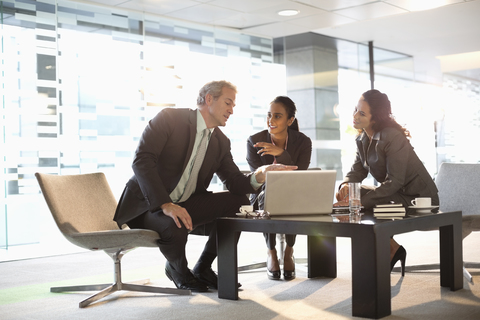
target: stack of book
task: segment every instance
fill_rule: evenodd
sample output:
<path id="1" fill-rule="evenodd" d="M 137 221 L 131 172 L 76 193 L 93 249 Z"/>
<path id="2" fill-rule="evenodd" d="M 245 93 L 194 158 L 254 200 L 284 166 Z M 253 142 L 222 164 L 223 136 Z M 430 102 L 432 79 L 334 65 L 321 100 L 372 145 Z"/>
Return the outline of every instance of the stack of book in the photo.
<path id="1" fill-rule="evenodd" d="M 379 218 L 387 218 L 404 217 L 406 212 L 405 207 L 404 208 L 402 204 L 383 204 L 379 205 L 375 205 L 377 206 L 373 208 L 374 217 Z"/>

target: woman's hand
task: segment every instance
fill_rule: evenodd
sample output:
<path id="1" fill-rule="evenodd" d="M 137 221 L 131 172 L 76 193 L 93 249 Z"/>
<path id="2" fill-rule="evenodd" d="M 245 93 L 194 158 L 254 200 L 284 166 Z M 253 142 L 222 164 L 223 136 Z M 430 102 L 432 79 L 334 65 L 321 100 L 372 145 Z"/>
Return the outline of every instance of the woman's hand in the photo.
<path id="1" fill-rule="evenodd" d="M 256 153 L 261 155 L 262 156 L 267 155 L 278 156 L 282 154 L 285 150 L 272 144 L 272 143 L 263 142 L 259 142 L 253 145 L 257 148 L 262 148 Z"/>
<path id="2" fill-rule="evenodd" d="M 343 184 L 339 191 L 336 194 L 336 198 L 338 202 L 346 202 L 348 206 L 349 196 L 349 189 L 348 184 Z"/>

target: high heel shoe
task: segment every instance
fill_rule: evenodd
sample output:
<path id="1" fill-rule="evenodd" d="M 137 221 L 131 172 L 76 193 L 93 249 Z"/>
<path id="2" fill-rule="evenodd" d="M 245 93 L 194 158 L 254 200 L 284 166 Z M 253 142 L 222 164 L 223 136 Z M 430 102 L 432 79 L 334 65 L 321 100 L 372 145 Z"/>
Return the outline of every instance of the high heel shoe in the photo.
<path id="1" fill-rule="evenodd" d="M 295 259 L 293 256 L 292 258 L 294 266 L 293 270 L 285 270 L 284 268 L 284 273 L 283 273 L 285 281 L 286 280 L 292 280 L 296 278 L 295 267 Z M 285 266 L 285 262 L 284 260 L 284 264 Z"/>
<path id="2" fill-rule="evenodd" d="M 267 277 L 271 280 L 279 280 L 281 276 L 281 271 L 280 271 L 278 259 L 276 255 L 276 251 L 274 250 L 268 250 L 267 255 L 268 253 L 267 262 Z M 273 263 L 274 261 L 276 262 L 278 269 L 273 271 L 269 270 L 269 262 L 270 260 L 272 261 L 270 264 L 274 265 L 276 263 Z"/>
<path id="3" fill-rule="evenodd" d="M 284 271 L 283 275 L 285 280 L 291 280 L 295 279 L 296 275 L 295 270 L 295 259 L 293 255 L 293 247 L 291 247 L 287 245 L 284 252 L 284 262 L 283 260 Z M 293 265 L 293 269 L 291 270 L 285 269 L 286 263 L 286 261 L 291 262 L 293 263 L 288 263 L 289 266 Z"/>
<path id="4" fill-rule="evenodd" d="M 271 271 L 267 269 L 267 277 L 271 280 L 280 280 L 281 274 L 280 270 L 275 271 Z"/>
<path id="5" fill-rule="evenodd" d="M 406 251 L 403 246 L 400 246 L 395 253 L 391 261 L 391 271 L 392 271 L 396 263 L 396 262 L 400 260 L 401 264 L 401 266 L 402 278 L 405 274 L 405 265 L 406 255 Z"/>

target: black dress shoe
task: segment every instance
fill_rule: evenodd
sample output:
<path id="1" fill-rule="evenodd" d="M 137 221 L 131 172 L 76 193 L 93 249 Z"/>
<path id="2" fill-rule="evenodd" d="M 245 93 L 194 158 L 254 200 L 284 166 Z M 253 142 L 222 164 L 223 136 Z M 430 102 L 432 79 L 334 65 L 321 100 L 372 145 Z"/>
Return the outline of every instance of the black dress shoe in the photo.
<path id="1" fill-rule="evenodd" d="M 202 283 L 213 289 L 218 289 L 218 277 L 216 273 L 210 268 L 208 268 L 200 272 L 199 272 L 194 269 L 193 272 L 194 276 Z"/>
<path id="2" fill-rule="evenodd" d="M 195 278 L 189 270 L 187 274 L 183 275 L 173 269 L 169 262 L 167 260 L 165 267 L 165 272 L 168 278 L 173 281 L 178 289 L 183 289 L 190 290 L 193 292 L 204 292 L 208 291 L 208 287 L 204 284 Z"/>
<path id="3" fill-rule="evenodd" d="M 218 277 L 216 273 L 210 268 L 208 268 L 200 272 L 194 269 L 193 272 L 194 276 L 202 283 L 208 286 L 209 288 L 214 289 L 218 289 Z M 242 284 L 238 283 L 238 288 L 240 288 Z"/>
<path id="4" fill-rule="evenodd" d="M 281 276 L 281 272 L 280 270 L 276 271 L 272 271 L 268 270 L 268 267 L 267 270 L 267 277 L 271 280 L 279 280 Z"/>

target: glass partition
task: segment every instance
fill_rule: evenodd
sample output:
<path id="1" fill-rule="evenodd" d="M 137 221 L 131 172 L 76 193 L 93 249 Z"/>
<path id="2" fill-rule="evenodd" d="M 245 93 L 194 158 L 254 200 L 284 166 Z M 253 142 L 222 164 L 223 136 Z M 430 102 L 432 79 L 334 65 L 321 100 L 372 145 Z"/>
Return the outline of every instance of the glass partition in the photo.
<path id="1" fill-rule="evenodd" d="M 66 175 L 101 171 L 105 173 L 115 196 L 119 196 L 132 172 L 131 163 L 136 144 L 148 120 L 165 107 L 183 107 L 195 109 L 198 90 L 207 81 L 225 79 L 236 85 L 239 91 L 233 116 L 226 127 L 221 128 L 231 140 L 234 159 L 242 169 L 246 169 L 246 141 L 249 135 L 264 128 L 263 119 L 269 103 L 274 96 L 285 92 L 285 66 L 273 64 L 272 39 L 253 36 L 229 30 L 176 21 L 124 10 L 68 1 L 13 1 L 2 1 L 2 61 L 1 156 L 2 176 L 0 203 L 0 248 L 5 249 L 27 244 L 40 244 L 42 248 L 49 247 L 48 252 L 37 249 L 30 254 L 38 255 L 62 252 L 62 243 L 66 243 L 54 224 L 34 176 L 35 172 Z M 222 187 L 214 184 L 213 189 Z"/>

